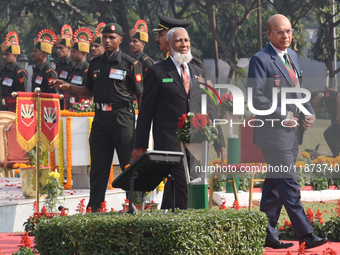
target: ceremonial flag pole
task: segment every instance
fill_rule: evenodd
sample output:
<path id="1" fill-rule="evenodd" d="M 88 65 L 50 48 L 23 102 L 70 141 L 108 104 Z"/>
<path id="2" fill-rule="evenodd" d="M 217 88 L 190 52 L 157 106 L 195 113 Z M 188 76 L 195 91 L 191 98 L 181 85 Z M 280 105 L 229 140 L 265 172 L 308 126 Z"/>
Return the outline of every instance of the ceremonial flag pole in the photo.
<path id="1" fill-rule="evenodd" d="M 37 100 L 37 120 L 36 125 L 37 123 L 37 128 L 38 136 L 36 146 L 36 199 L 38 208 L 38 212 L 40 210 L 39 207 L 39 197 L 40 197 L 39 193 L 39 189 L 40 169 L 40 135 L 41 131 L 39 127 L 41 126 L 41 102 L 40 95 L 41 91 L 40 87 L 36 87 L 35 90 L 35 94 L 36 92 L 38 97 Z"/>
<path id="2" fill-rule="evenodd" d="M 60 111 L 59 99 L 64 97 L 63 95 L 48 93 L 41 93 L 41 88 L 36 87 L 34 92 L 13 92 L 11 96 L 17 97 L 16 108 L 17 140 L 21 147 L 27 152 L 35 146 L 36 146 L 36 200 L 39 212 L 39 204 L 40 192 L 39 188 L 40 184 L 39 182 L 40 174 L 40 144 L 42 144 L 46 147 L 48 151 L 53 151 L 58 144 L 58 140 Z"/>

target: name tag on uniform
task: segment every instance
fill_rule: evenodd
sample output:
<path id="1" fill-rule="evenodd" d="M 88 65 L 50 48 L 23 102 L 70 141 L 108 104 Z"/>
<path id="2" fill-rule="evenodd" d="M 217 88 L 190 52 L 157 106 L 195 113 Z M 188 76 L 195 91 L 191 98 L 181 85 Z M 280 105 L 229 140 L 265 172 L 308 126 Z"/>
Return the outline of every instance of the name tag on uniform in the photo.
<path id="1" fill-rule="evenodd" d="M 11 87 L 13 83 L 13 79 L 5 77 L 3 81 L 3 85 L 5 85 Z"/>
<path id="2" fill-rule="evenodd" d="M 83 78 L 84 77 L 80 76 L 73 75 L 71 82 L 71 83 L 75 84 L 80 85 L 82 84 Z"/>
<path id="3" fill-rule="evenodd" d="M 164 83 L 172 83 L 173 82 L 173 78 L 163 78 L 162 81 Z"/>
<path id="4" fill-rule="evenodd" d="M 40 84 L 42 84 L 43 79 L 44 78 L 40 76 L 36 76 L 36 78 L 35 83 Z"/>
<path id="5" fill-rule="evenodd" d="M 127 71 L 116 69 L 111 69 L 110 72 L 109 78 L 114 79 L 120 80 L 124 80 L 127 73 Z"/>
<path id="6" fill-rule="evenodd" d="M 66 71 L 61 71 L 60 76 L 59 74 L 59 78 L 66 79 L 68 74 L 68 72 Z"/>

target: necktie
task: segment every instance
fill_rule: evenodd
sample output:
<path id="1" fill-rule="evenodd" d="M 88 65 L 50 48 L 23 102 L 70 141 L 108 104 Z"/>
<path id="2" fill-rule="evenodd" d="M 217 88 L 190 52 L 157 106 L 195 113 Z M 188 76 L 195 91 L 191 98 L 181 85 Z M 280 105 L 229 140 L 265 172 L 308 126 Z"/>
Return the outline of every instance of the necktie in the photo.
<path id="1" fill-rule="evenodd" d="M 181 65 L 182 71 L 182 78 L 183 84 L 187 94 L 189 94 L 190 84 L 190 79 L 188 74 L 185 68 L 184 64 Z"/>
<path id="2" fill-rule="evenodd" d="M 293 66 L 292 65 L 289 60 L 288 55 L 286 52 L 283 56 L 283 57 L 285 61 L 286 67 L 288 71 L 294 85 L 295 86 L 297 86 L 297 82 L 296 77 Z"/>
<path id="3" fill-rule="evenodd" d="M 290 62 L 289 62 L 287 53 L 286 52 L 283 56 L 286 64 L 289 65 L 290 65 Z"/>

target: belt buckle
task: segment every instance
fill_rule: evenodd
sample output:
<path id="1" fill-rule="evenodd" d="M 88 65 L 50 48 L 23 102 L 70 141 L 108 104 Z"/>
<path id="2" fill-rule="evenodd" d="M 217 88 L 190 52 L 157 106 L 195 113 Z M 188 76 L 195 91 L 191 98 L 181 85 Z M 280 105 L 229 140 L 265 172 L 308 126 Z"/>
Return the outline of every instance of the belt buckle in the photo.
<path id="1" fill-rule="evenodd" d="M 101 106 L 102 111 L 112 111 L 112 105 L 110 104 L 102 103 Z"/>

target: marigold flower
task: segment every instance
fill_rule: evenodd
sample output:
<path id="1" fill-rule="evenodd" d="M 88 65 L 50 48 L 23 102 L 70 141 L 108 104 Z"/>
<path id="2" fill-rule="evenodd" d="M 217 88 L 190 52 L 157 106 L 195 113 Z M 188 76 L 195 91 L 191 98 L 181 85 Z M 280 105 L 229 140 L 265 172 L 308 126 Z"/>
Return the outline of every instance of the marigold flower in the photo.
<path id="1" fill-rule="evenodd" d="M 13 166 L 13 168 L 18 168 L 19 167 L 19 163 L 15 163 Z"/>
<path id="2" fill-rule="evenodd" d="M 304 168 L 305 167 L 305 163 L 302 161 L 297 161 L 295 164 L 296 168 L 301 168 L 299 167 Z"/>
<path id="3" fill-rule="evenodd" d="M 127 169 L 130 165 L 131 164 L 127 164 L 126 166 L 125 164 L 125 169 Z"/>
<path id="4" fill-rule="evenodd" d="M 301 156 L 306 158 L 309 159 L 310 158 L 310 154 L 308 152 L 304 151 L 301 153 Z"/>

